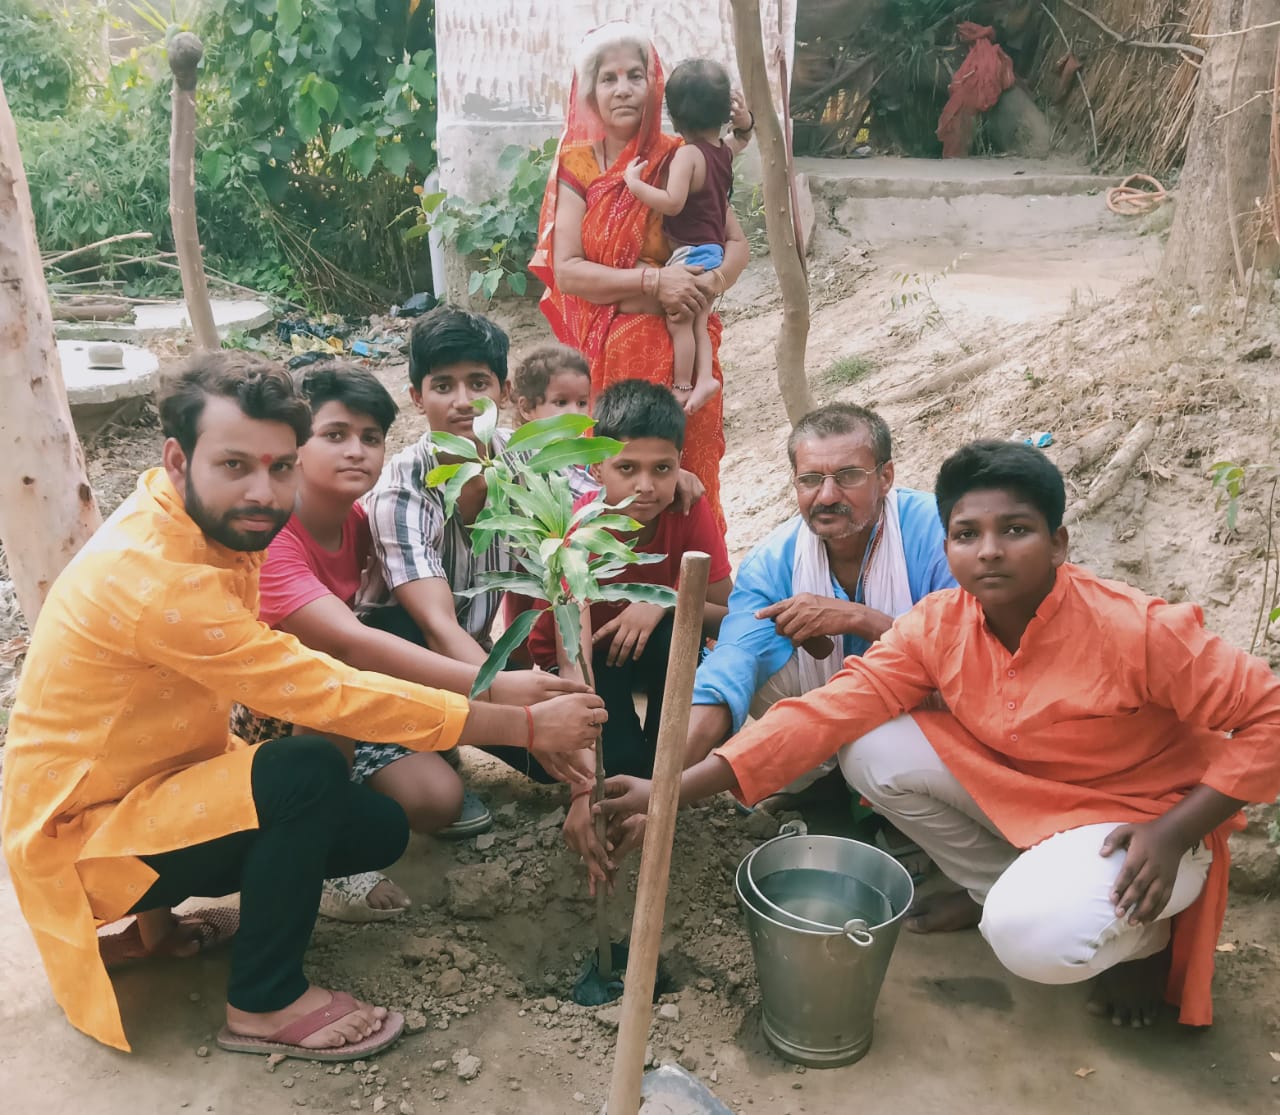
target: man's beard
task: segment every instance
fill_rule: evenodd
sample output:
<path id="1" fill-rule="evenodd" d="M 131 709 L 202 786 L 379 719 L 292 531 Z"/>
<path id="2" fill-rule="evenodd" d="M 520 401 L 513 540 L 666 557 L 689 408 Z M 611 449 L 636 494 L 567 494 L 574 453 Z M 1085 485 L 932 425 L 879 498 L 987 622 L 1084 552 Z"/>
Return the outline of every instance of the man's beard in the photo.
<path id="1" fill-rule="evenodd" d="M 209 511 L 201 500 L 188 473 L 185 486 L 185 508 L 190 517 L 207 537 L 229 549 L 241 552 L 254 552 L 265 550 L 271 541 L 287 523 L 293 511 L 256 507 L 244 507 L 234 508 L 219 516 Z M 242 531 L 231 526 L 231 521 L 241 516 L 270 516 L 274 521 L 274 525 L 266 530 Z"/>

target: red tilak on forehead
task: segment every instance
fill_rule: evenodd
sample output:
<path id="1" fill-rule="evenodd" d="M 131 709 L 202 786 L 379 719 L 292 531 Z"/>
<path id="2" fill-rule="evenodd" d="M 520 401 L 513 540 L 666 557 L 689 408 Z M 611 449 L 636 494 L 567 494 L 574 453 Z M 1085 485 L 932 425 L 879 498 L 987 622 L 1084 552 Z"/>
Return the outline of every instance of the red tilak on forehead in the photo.
<path id="1" fill-rule="evenodd" d="M 270 467 L 276 458 L 270 454 L 261 454 L 260 460 L 264 467 Z"/>

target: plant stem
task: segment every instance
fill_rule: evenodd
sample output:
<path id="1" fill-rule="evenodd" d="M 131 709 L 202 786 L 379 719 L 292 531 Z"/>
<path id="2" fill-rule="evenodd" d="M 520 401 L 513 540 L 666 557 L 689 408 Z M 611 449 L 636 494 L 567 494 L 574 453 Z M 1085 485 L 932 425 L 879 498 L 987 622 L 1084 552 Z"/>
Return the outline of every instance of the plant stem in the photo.
<path id="1" fill-rule="evenodd" d="M 1268 612 L 1268 581 L 1273 559 L 1272 551 L 1274 520 L 1274 508 L 1277 484 L 1280 483 L 1280 477 L 1272 480 L 1267 512 L 1267 537 L 1264 558 L 1264 576 L 1260 602 L 1249 653 L 1254 654 L 1263 624 L 1263 618 Z M 1280 580 L 1280 559 L 1276 559 L 1277 576 Z"/>
<path id="2" fill-rule="evenodd" d="M 607 888 L 602 885 L 597 887 L 595 899 L 596 906 L 597 960 L 598 971 L 601 981 L 608 982 L 613 978 L 612 957 L 612 946 L 607 907 L 608 897 Z M 602 731 L 598 731 L 595 744 L 595 785 L 591 798 L 593 805 L 604 798 L 605 769 L 602 741 Z M 577 662 L 583 681 L 594 688 L 590 659 L 581 641 L 577 653 Z M 607 821 L 603 814 L 596 814 L 593 820 L 597 842 L 602 849 L 606 846 L 607 834 Z M 583 629 L 585 639 L 587 628 L 584 622 Z M 584 608 L 584 618 L 590 613 Z"/>

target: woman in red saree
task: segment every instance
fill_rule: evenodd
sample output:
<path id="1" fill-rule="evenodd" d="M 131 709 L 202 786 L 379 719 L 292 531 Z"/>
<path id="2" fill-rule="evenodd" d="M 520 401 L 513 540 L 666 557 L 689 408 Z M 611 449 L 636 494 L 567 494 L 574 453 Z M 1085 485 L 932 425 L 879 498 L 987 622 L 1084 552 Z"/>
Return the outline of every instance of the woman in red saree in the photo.
<path id="1" fill-rule="evenodd" d="M 679 139 L 660 132 L 664 72 L 649 37 L 629 24 L 613 23 L 590 32 L 579 51 L 568 116 L 541 211 L 538 248 L 530 268 L 547 286 L 541 307 L 559 341 L 580 349 L 590 362 L 593 394 L 620 380 L 638 378 L 672 388 L 672 346 L 663 315 L 678 312 L 694 314 L 732 286 L 748 262 L 748 244 L 731 209 L 729 216 L 724 264 L 714 270 L 663 266 L 671 251 L 662 234 L 661 216 L 631 196 L 621 173 L 635 157 L 648 161 L 643 179 L 660 185 Z M 725 522 L 720 502 L 719 467 L 724 450 L 723 392 L 689 415 L 682 465 L 700 479 L 722 530 Z M 718 350 L 723 326 L 715 314 L 708 324 L 715 354 L 713 374 L 722 381 Z"/>

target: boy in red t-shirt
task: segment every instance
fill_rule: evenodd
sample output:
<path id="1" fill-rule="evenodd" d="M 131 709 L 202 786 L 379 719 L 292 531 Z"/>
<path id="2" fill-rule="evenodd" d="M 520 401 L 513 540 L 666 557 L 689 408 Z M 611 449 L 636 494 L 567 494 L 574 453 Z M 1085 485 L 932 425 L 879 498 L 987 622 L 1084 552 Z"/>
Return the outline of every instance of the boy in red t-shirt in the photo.
<path id="1" fill-rule="evenodd" d="M 707 501 L 699 500 L 684 514 L 674 506 L 685 432 L 685 413 L 669 391 L 645 381 L 627 380 L 610 387 L 597 398 L 593 435 L 621 440 L 624 448 L 615 456 L 591 468 L 603 492 L 580 496 L 576 507 L 601 496 L 611 506 L 631 500 L 623 512 L 641 524 L 639 532 L 618 535 L 638 553 L 666 555 L 661 562 L 634 565 L 605 583 L 638 583 L 677 587 L 681 557 L 688 551 L 703 551 L 711 556 L 703 632 L 713 638 L 726 611 L 733 578 L 724 540 Z M 591 607 L 594 686 L 610 715 L 601 732 L 606 773 L 651 777 L 673 621 L 673 610 L 648 603 L 597 603 Z M 553 619 L 549 613 L 538 620 L 527 643 L 535 663 L 547 668 L 557 665 Z M 590 828 L 588 797 L 575 794 L 565 826 L 566 841 L 581 854 L 594 847 L 581 827 Z M 634 692 L 644 692 L 648 703 L 643 724 L 635 706 Z"/>

